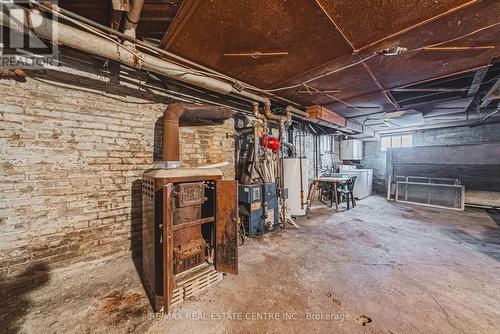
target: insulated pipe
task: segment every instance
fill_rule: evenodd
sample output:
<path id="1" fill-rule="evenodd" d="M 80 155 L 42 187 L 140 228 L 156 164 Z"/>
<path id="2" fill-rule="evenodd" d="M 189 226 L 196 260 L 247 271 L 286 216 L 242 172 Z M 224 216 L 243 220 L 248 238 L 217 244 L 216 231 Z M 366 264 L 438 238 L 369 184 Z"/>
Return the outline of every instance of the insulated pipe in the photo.
<path id="1" fill-rule="evenodd" d="M 210 125 L 221 124 L 226 120 L 233 116 L 233 112 L 229 107 L 211 106 L 202 106 L 193 104 L 177 103 L 173 103 L 168 106 L 164 112 L 164 118 L 162 159 L 167 163 L 167 167 L 180 167 L 179 129 L 180 125 Z"/>
<path id="2" fill-rule="evenodd" d="M 136 29 L 139 22 L 144 2 L 144 0 L 130 0 L 130 8 L 129 12 L 125 14 L 124 30 L 124 34 L 136 39 Z"/>
<path id="3" fill-rule="evenodd" d="M 270 99 L 250 92 L 233 88 L 232 85 L 220 80 L 208 77 L 201 74 L 189 73 L 194 71 L 187 68 L 157 57 L 146 54 L 136 50 L 128 50 L 112 41 L 107 39 L 52 20 L 43 16 L 38 10 L 30 10 L 17 6 L 16 8 L 23 9 L 30 24 L 29 28 L 25 21 L 25 27 L 21 27 L 17 25 L 11 28 L 23 33 L 30 28 L 37 36 L 81 51 L 112 60 L 120 62 L 126 65 L 137 69 L 141 69 L 165 76 L 224 95 L 232 94 L 249 100 L 264 103 Z M 0 25 L 9 27 L 9 18 L 0 12 Z M 308 113 L 290 106 L 290 110 L 296 115 L 302 117 L 306 117 Z M 57 38 L 52 34 L 57 30 Z"/>
<path id="4" fill-rule="evenodd" d="M 117 61 L 136 69 L 142 69 L 170 77 L 189 84 L 193 85 L 225 95 L 233 92 L 232 86 L 227 83 L 195 73 L 189 69 L 159 58 L 143 53 L 137 50 L 132 51 L 115 41 L 88 33 L 67 25 L 59 23 L 44 17 L 41 13 L 35 10 L 25 10 L 28 20 L 31 24 L 32 31 L 39 37 L 82 51 L 112 60 Z M 9 27 L 9 18 L 2 13 L 0 23 L 0 25 Z M 22 33 L 30 27 L 15 25 L 12 28 Z M 54 36 L 55 32 L 58 36 Z"/>

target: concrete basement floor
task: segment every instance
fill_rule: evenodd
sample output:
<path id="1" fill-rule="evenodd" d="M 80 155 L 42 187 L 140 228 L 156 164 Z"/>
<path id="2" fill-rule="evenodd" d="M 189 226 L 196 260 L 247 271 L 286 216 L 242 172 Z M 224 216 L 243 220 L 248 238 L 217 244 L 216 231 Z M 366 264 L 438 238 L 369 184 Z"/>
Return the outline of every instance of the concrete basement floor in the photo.
<path id="1" fill-rule="evenodd" d="M 391 203 L 380 197 L 373 196 L 359 202 L 354 210 L 337 213 L 326 207 L 314 207 L 309 218 L 300 220 L 300 229 L 281 230 L 250 241 L 240 250 L 240 275 L 227 276 L 214 288 L 177 308 L 171 319 L 154 319 L 132 261 L 127 257 L 111 258 L 47 272 L 39 268 L 43 272 L 35 279 L 25 282 L 10 292 L 3 288 L 1 293 L 0 322 L 3 331 L 33 333 L 263 333 L 413 333 L 498 333 L 500 323 L 500 213 L 475 209 L 459 212 Z M 272 312 L 274 318 L 288 315 L 295 320 L 246 320 Z M 206 320 L 186 320 L 196 316 L 205 316 Z M 308 319 L 308 314 L 322 319 Z"/>

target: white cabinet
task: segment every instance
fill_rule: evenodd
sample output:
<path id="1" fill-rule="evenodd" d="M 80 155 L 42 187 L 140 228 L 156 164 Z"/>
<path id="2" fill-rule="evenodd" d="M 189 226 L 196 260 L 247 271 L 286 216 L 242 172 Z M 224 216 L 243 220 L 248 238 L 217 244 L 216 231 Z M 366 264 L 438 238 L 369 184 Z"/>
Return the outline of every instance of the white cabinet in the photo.
<path id="1" fill-rule="evenodd" d="M 305 158 L 301 159 L 295 158 L 284 158 L 284 184 L 288 191 L 288 198 L 286 202 L 292 216 L 305 216 L 307 206 L 301 204 L 301 200 L 305 202 L 308 196 L 308 160 Z M 300 178 L 301 170 L 302 169 L 302 188 Z M 301 187 L 303 191 L 303 200 L 301 197 Z M 302 168 L 301 167 L 302 162 Z"/>
<path id="2" fill-rule="evenodd" d="M 356 179 L 353 191 L 354 197 L 358 199 L 361 199 L 372 195 L 373 191 L 373 169 L 350 169 L 336 174 L 332 174 L 332 177 L 341 177 L 345 178 L 349 177 L 356 176 Z"/>
<path id="3" fill-rule="evenodd" d="M 359 169 L 355 170 L 351 170 L 348 174 L 351 176 L 357 176 L 355 183 L 353 191 L 355 198 L 361 199 L 372 195 L 373 181 L 373 169 Z"/>
<path id="4" fill-rule="evenodd" d="M 362 160 L 363 154 L 363 142 L 359 140 L 347 140 L 341 141 L 340 150 L 340 159 L 343 160 Z"/>

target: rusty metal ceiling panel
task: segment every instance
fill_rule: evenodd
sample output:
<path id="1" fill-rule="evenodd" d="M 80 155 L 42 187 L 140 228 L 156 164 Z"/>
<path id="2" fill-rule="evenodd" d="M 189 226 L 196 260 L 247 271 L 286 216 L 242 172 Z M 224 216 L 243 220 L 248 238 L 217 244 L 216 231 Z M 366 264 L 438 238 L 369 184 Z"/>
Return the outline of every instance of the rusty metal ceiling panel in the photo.
<path id="1" fill-rule="evenodd" d="M 479 52 L 476 51 L 472 52 L 462 53 L 460 59 L 452 60 L 448 56 L 441 53 L 435 53 L 421 52 L 410 55 L 401 55 L 398 59 L 382 60 L 376 65 L 370 63 L 374 74 L 386 89 L 392 89 L 421 81 L 450 75 L 466 71 L 470 71 L 488 65 L 494 53 L 492 52 Z"/>
<path id="2" fill-rule="evenodd" d="M 394 107 L 382 92 L 375 93 L 347 100 L 348 105 L 344 104 L 340 102 L 336 102 L 325 105 L 325 107 L 347 118 L 357 117 L 363 115 L 370 115 L 380 113 L 387 111 L 394 110 Z"/>
<path id="3" fill-rule="evenodd" d="M 179 55 L 261 88 L 273 88 L 294 85 L 354 63 L 383 49 L 395 46 L 406 47 L 410 52 L 392 57 L 378 55 L 360 64 L 309 83 L 313 90 L 302 87 L 279 91 L 278 94 L 305 106 L 322 105 L 346 117 L 370 116 L 393 110 L 397 107 L 418 108 L 425 112 L 435 109 L 433 105 L 460 111 L 466 106 L 456 98 L 467 96 L 467 92 L 440 92 L 427 100 L 427 92 L 417 92 L 410 89 L 441 87 L 445 89 L 461 88 L 448 80 L 456 74 L 487 66 L 493 58 L 500 55 L 500 0 L 410 0 L 400 1 L 384 0 L 363 2 L 346 0 L 296 0 L 292 1 L 244 0 L 146 0 L 138 30 L 138 36 L 161 39 L 164 48 Z M 110 1 L 90 0 L 84 3 L 66 0 L 59 0 L 63 7 L 104 24 L 109 24 Z M 428 51 L 423 48 L 437 43 L 442 47 L 487 47 L 483 49 L 458 50 L 454 49 Z M 254 52 L 277 54 L 252 58 Z M 363 49 L 357 54 L 352 54 L 353 49 Z"/>
<path id="4" fill-rule="evenodd" d="M 286 91 L 287 97 L 306 105 L 321 104 L 349 117 L 360 114 L 365 110 L 376 111 L 377 107 L 382 111 L 391 111 L 396 107 L 382 91 L 396 88 L 423 81 L 469 71 L 476 68 L 488 65 L 493 57 L 500 54 L 499 25 L 476 32 L 481 29 L 497 23 L 500 16 L 500 1 L 488 0 L 459 10 L 425 25 L 386 40 L 382 43 L 361 53 L 360 57 L 366 57 L 380 49 L 396 45 L 407 47 L 411 52 L 394 57 L 376 56 L 365 62 L 374 77 L 369 75 L 367 69 L 359 65 L 325 77 L 310 83 L 310 85 L 321 90 L 331 91 L 330 95 L 341 99 L 348 104 L 360 107 L 360 110 L 333 101 L 324 95 L 303 93 L 304 87 L 301 93 Z M 303 82 L 319 75 L 355 62 L 358 58 L 353 55 L 335 61 L 279 85 L 280 86 Z M 442 44 L 446 46 L 496 46 L 492 49 L 456 51 L 411 51 L 430 45 L 464 36 L 469 35 L 451 43 Z"/>
<path id="5" fill-rule="evenodd" d="M 310 86 L 326 93 L 336 98 L 343 100 L 362 95 L 370 94 L 379 91 L 379 87 L 374 82 L 361 64 L 343 70 L 338 73 L 331 74 L 323 77 L 310 83 Z M 350 55 L 334 61 L 287 81 L 281 82 L 276 85 L 280 87 L 298 84 L 305 81 L 310 78 L 316 77 L 336 70 L 345 66 L 359 61 L 358 55 Z M 303 86 L 299 88 L 283 91 L 279 94 L 293 101 L 308 106 L 316 104 L 326 104 L 334 102 L 335 99 L 326 95 L 313 90 L 309 90 Z"/>
<path id="6" fill-rule="evenodd" d="M 166 35 L 163 44 L 166 49 L 177 54 L 259 87 L 266 88 L 338 58 L 351 53 L 352 49 L 322 10 L 314 1 L 306 0 L 282 1 L 254 0 L 230 0 L 198 1 L 185 1 L 174 23 Z M 267 53 L 283 52 L 288 55 L 264 56 L 255 59 L 250 56 L 225 56 L 225 54 L 252 53 L 256 52 Z"/>
<path id="7" fill-rule="evenodd" d="M 473 3 L 477 1 L 465 0 L 411 0 L 397 1 L 391 0 L 369 1 L 335 0 L 316 0 L 321 6 L 325 12 L 336 24 L 355 48 L 358 49 L 405 29 L 442 14 L 468 3 Z"/>
<path id="8" fill-rule="evenodd" d="M 500 17 L 500 1 L 493 0 L 482 2 L 451 14 L 443 18 L 384 42 L 379 48 L 391 45 L 400 45 L 408 48 L 411 52 L 394 57 L 380 57 L 372 59 L 367 62 L 373 70 L 373 72 L 385 88 L 393 88 L 436 77 L 454 74 L 489 64 L 492 58 L 500 54 L 500 40 L 498 36 L 500 29 L 500 25 L 480 31 L 469 36 L 470 33 L 498 23 L 498 17 Z M 455 39 L 463 36 L 468 36 L 455 41 L 440 45 L 440 47 L 467 47 L 486 46 L 495 48 L 485 49 L 432 51 L 420 50 L 415 52 L 411 51 L 420 49 L 425 46 Z M 369 54 L 368 50 L 364 55 Z"/>
<path id="9" fill-rule="evenodd" d="M 408 48 L 410 51 L 437 43 L 457 39 L 453 44 L 460 45 L 467 40 L 474 41 L 483 33 L 487 33 L 491 31 L 498 31 L 498 26 L 489 28 L 490 25 L 498 24 L 498 18 L 500 14 L 500 1 L 496 0 L 483 0 L 455 11 L 438 19 L 416 28 L 391 37 L 384 40 L 363 50 L 362 54 L 370 54 L 379 50 L 397 45 Z M 458 54 L 451 54 L 450 58 L 456 57 Z M 456 38 L 463 37 L 459 39 Z"/>
<path id="10" fill-rule="evenodd" d="M 313 82 L 310 86 L 328 94 L 320 93 L 316 91 L 311 91 L 304 87 L 297 90 L 293 99 L 294 101 L 305 105 L 324 104 L 335 102 L 335 98 L 345 100 L 362 95 L 367 95 L 379 91 L 379 87 L 375 84 L 368 74 L 364 69 L 362 65 L 357 65 L 346 70 L 341 73 L 330 75 Z"/>

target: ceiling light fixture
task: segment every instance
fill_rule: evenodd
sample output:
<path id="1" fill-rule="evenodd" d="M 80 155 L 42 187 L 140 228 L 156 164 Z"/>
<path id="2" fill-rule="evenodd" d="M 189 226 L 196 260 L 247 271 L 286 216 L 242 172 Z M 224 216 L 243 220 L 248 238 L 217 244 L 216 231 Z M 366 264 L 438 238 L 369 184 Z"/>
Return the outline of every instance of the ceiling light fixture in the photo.
<path id="1" fill-rule="evenodd" d="M 383 49 L 377 52 L 379 55 L 388 56 L 396 56 L 407 52 L 408 50 L 407 48 L 398 46 L 394 46 L 394 47 Z"/>

